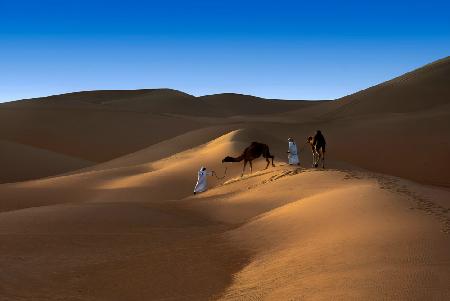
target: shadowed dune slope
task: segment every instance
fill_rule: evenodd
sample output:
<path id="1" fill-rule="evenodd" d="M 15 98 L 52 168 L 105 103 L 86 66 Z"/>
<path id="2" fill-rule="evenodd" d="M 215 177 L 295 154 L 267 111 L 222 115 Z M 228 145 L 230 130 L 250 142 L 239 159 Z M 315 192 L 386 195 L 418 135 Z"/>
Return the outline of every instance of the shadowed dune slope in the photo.
<path id="1" fill-rule="evenodd" d="M 153 144 L 181 134 L 193 129 L 204 127 L 203 123 L 192 121 L 185 123 L 180 118 L 154 115 L 147 113 L 128 111 L 108 110 L 89 108 L 90 104 L 84 104 L 80 107 L 61 107 L 53 108 L 52 106 L 43 108 L 33 103 L 28 106 L 0 106 L 0 139 L 3 139 L 56 152 L 67 155 L 81 158 L 92 161 L 101 162 L 138 150 Z"/>
<path id="2" fill-rule="evenodd" d="M 46 150 L 7 141 L 0 140 L 0 164 L 2 172 L 0 174 L 0 182 L 14 182 L 50 176 L 62 173 L 68 170 L 74 170 L 83 168 L 94 165 L 96 163 L 81 159 L 60 154 Z"/>
<path id="3" fill-rule="evenodd" d="M 450 106 L 446 107 L 441 107 L 423 112 L 395 114 L 388 114 L 382 117 L 370 118 L 355 120 L 345 120 L 333 122 L 323 127 L 327 130 L 329 143 L 329 157 L 343 161 L 375 171 L 398 176 L 429 184 L 450 187 L 450 128 Z"/>

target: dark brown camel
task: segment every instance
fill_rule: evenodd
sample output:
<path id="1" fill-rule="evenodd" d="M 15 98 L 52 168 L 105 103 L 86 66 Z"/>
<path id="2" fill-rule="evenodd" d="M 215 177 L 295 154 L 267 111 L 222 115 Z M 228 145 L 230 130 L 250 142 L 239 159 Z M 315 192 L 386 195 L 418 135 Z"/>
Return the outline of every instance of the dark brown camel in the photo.
<path id="1" fill-rule="evenodd" d="M 274 156 L 270 154 L 268 145 L 262 143 L 256 142 L 252 142 L 250 146 L 245 149 L 242 154 L 238 157 L 232 157 L 228 156 L 223 159 L 222 162 L 239 162 L 244 160 L 244 164 L 243 169 L 241 176 L 243 176 L 247 162 L 250 164 L 250 168 L 252 173 L 252 161 L 258 158 L 262 155 L 266 159 L 267 163 L 266 170 L 270 164 L 269 157 L 272 161 L 272 166 L 275 167 L 273 162 Z"/>
<path id="2" fill-rule="evenodd" d="M 317 168 L 320 161 L 321 159 L 322 161 L 322 168 L 325 168 L 324 161 L 325 163 L 325 150 L 326 142 L 320 130 L 317 130 L 316 134 L 314 137 L 310 136 L 307 138 L 307 142 L 311 147 L 313 158 L 313 167 Z"/>

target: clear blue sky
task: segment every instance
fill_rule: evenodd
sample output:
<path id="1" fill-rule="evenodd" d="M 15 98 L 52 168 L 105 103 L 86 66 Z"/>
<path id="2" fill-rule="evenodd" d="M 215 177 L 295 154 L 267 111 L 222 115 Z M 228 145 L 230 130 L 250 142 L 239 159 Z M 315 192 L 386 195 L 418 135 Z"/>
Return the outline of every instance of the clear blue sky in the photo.
<path id="1" fill-rule="evenodd" d="M 0 101 L 5 101 L 81 90 L 154 88 L 165 87 L 177 89 L 196 95 L 231 92 L 250 94 L 271 98 L 304 99 L 326 99 L 337 98 L 386 80 L 450 54 L 450 6 L 449 1 L 277 1 L 214 0 L 204 1 L 136 1 L 94 0 L 48 1 L 0 0 Z"/>

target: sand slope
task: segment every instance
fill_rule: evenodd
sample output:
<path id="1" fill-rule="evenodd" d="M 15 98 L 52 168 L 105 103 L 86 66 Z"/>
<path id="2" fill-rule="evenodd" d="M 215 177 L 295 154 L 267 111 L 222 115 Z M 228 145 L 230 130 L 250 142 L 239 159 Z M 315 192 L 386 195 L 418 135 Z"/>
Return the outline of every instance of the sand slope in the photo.
<path id="1" fill-rule="evenodd" d="M 146 147 L 153 144 L 194 129 L 202 127 L 203 123 L 192 121 L 185 123 L 180 118 L 154 115 L 143 112 L 125 111 L 100 108 L 96 104 L 42 105 L 37 102 L 31 102 L 27 104 L 5 104 L 0 106 L 0 137 L 3 139 L 93 161 L 102 162 Z"/>
<path id="2" fill-rule="evenodd" d="M 449 244 L 448 235 L 439 232 L 439 223 L 428 219 L 425 214 L 415 212 L 406 198 L 394 192 L 381 190 L 377 180 L 353 179 L 351 175 L 339 172 L 320 172 L 312 175 L 307 173 L 294 176 L 290 179 L 279 179 L 275 189 L 286 190 L 286 194 L 280 193 L 270 198 L 271 202 L 279 202 L 275 208 L 255 217 L 243 226 L 230 232 L 228 237 L 246 250 L 253 251 L 252 261 L 236 275 L 234 283 L 224 294 L 223 299 L 239 299 L 243 296 L 248 299 L 286 300 L 290 299 L 323 300 L 364 300 L 444 299 L 448 298 L 450 291 L 444 284 L 449 278 L 448 252 Z M 240 201 L 259 203 L 261 199 L 269 193 L 269 187 L 258 187 L 259 192 L 247 193 Z"/>
<path id="3" fill-rule="evenodd" d="M 450 56 L 438 61 L 437 61 L 381 84 L 342 98 L 337 101 L 342 105 L 339 109 L 330 115 L 342 117 L 382 113 L 402 113 L 419 111 L 450 104 Z"/>
<path id="4" fill-rule="evenodd" d="M 65 172 L 68 170 L 74 170 L 83 168 L 94 165 L 95 163 L 89 161 L 60 154 L 46 150 L 7 141 L 0 140 L 0 164 L 2 171 L 0 174 L 0 182 L 14 182 L 49 176 Z"/>
<path id="5" fill-rule="evenodd" d="M 231 165 L 225 180 L 210 179 L 211 190 L 198 196 L 191 196 L 199 161 L 220 172 L 222 165 L 219 160 L 226 154 L 238 153 L 250 138 L 266 134 L 257 131 L 237 130 L 202 145 L 150 163 L 83 172 L 71 175 L 0 186 L 1 196 L 10 194 L 18 197 L 0 216 L 0 233 L 2 237 L 0 264 L 3 268 L 0 284 L 0 299 L 15 300 L 39 298 L 49 300 L 169 300 L 250 299 L 365 299 L 444 299 L 450 296 L 447 284 L 450 278 L 449 255 L 448 191 L 434 188 L 427 188 L 395 178 L 365 172 L 319 171 L 291 168 L 278 161 L 278 167 L 265 170 L 263 159 L 255 165 L 255 172 L 240 179 L 240 165 Z M 138 151 L 135 160 L 139 161 L 148 154 Z"/>

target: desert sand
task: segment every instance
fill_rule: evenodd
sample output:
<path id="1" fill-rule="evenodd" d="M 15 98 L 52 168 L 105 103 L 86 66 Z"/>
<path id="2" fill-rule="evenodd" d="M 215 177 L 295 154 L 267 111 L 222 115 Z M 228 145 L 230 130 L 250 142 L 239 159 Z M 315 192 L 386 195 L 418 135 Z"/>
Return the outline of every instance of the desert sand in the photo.
<path id="1" fill-rule="evenodd" d="M 0 104 L 0 254 L 0 300 L 450 300 L 450 138 L 450 59 L 446 58 L 387 82 L 337 100 L 311 101 L 268 100 L 245 95 L 225 94 L 196 97 L 170 89 L 80 92 Z M 241 178 L 242 163 L 220 163 L 226 155 L 237 156 L 252 141 L 265 142 L 275 156 L 276 167 L 265 168 L 265 161 L 259 158 Z M 320 128 L 327 138 L 326 169 L 311 168 L 311 153 L 304 140 Z M 203 165 L 220 177 L 208 177 L 209 191 L 193 196 L 197 170 Z M 294 136 L 299 145 L 301 167 L 286 165 L 287 139 Z"/>

